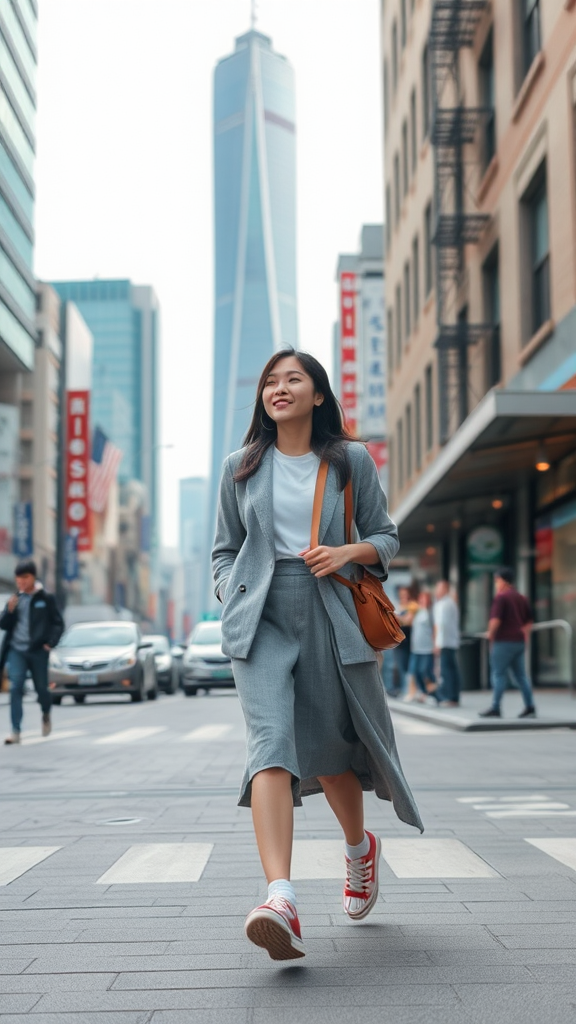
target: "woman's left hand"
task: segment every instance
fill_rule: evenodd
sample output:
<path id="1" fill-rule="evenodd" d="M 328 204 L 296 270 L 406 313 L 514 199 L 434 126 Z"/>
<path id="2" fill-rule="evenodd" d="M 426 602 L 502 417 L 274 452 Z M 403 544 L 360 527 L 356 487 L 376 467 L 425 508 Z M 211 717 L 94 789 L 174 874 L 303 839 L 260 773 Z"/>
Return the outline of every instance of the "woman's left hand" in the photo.
<path id="1" fill-rule="evenodd" d="M 351 545 L 346 545 L 335 547 L 331 547 L 322 545 L 312 549 L 306 549 L 299 554 L 304 560 L 306 564 L 317 578 L 329 575 L 334 572 L 337 572 L 351 560 Z"/>

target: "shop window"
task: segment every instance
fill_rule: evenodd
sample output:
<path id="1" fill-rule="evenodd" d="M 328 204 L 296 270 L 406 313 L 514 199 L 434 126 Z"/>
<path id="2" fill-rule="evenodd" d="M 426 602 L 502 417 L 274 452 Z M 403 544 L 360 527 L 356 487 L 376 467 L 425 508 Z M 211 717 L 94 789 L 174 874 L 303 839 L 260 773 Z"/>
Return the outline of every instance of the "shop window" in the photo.
<path id="1" fill-rule="evenodd" d="M 420 471 L 422 464 L 422 446 L 421 397 L 421 387 L 418 383 L 414 390 L 414 437 L 415 445 L 414 449 L 415 457 L 415 465 L 416 471 Z"/>
<path id="2" fill-rule="evenodd" d="M 500 310 L 499 249 L 497 244 L 483 265 L 483 274 L 485 317 L 485 322 L 491 325 L 491 335 L 486 339 L 485 360 L 485 386 L 487 391 L 501 381 L 501 343 Z"/>
<path id="3" fill-rule="evenodd" d="M 407 345 L 411 334 L 411 285 L 410 281 L 411 275 L 409 262 L 406 262 L 404 269 L 404 332 L 405 342 Z"/>
<path id="4" fill-rule="evenodd" d="M 422 95 L 422 117 L 423 139 L 427 138 L 429 134 L 431 125 L 431 109 L 432 95 L 431 84 L 430 61 L 430 52 L 427 44 L 423 49 L 421 69 Z"/>
<path id="5" fill-rule="evenodd" d="M 481 55 L 479 65 L 479 88 L 481 105 L 486 111 L 483 129 L 481 158 L 483 167 L 485 170 L 496 153 L 496 110 L 495 81 L 494 48 L 494 42 L 493 29 L 489 34 Z"/>
<path id="6" fill-rule="evenodd" d="M 408 140 L 408 123 L 405 119 L 402 125 L 402 195 L 404 199 L 407 196 L 409 187 L 409 163 Z"/>
<path id="7" fill-rule="evenodd" d="M 417 325 L 420 314 L 420 267 L 419 238 L 417 234 L 412 241 L 412 270 L 413 314 L 414 324 Z"/>
<path id="8" fill-rule="evenodd" d="M 541 0 L 521 0 L 522 31 L 523 47 L 523 66 L 524 76 L 528 72 L 535 58 L 542 47 L 541 12 Z"/>
<path id="9" fill-rule="evenodd" d="M 401 203 L 400 184 L 400 158 L 398 152 L 394 156 L 393 168 L 394 174 L 394 193 L 395 215 L 395 226 L 398 227 L 400 220 Z"/>
<path id="10" fill-rule="evenodd" d="M 425 295 L 427 298 L 433 288 L 433 263 L 432 240 L 433 229 L 432 224 L 432 203 L 430 202 L 426 208 L 424 218 L 424 285 Z"/>
<path id="11" fill-rule="evenodd" d="M 412 175 L 415 175 L 417 167 L 418 154 L 417 131 L 417 99 L 416 90 L 413 88 L 410 98 L 410 126 L 411 160 L 411 167 Z"/>
<path id="12" fill-rule="evenodd" d="M 425 434 L 426 442 L 426 450 L 430 451 L 433 446 L 434 437 L 433 424 L 433 372 L 432 365 L 430 364 L 426 367 L 425 376 L 425 404 L 426 430 Z"/>

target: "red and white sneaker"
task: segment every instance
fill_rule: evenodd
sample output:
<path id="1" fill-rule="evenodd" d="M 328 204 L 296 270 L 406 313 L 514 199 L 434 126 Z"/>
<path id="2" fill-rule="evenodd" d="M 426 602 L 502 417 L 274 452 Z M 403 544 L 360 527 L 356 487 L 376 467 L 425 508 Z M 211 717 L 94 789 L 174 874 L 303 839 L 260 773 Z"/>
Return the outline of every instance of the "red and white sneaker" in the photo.
<path id="1" fill-rule="evenodd" d="M 346 857 L 346 880 L 343 893 L 343 904 L 345 913 L 353 920 L 360 920 L 366 917 L 374 907 L 378 897 L 378 880 L 379 864 L 381 853 L 381 842 L 379 838 L 367 831 L 370 842 L 370 849 L 366 856 L 352 860 Z"/>
<path id="2" fill-rule="evenodd" d="M 245 933 L 248 939 L 256 945 L 265 949 L 273 960 L 286 960 L 304 957 L 305 953 L 297 911 L 289 901 L 279 896 L 273 896 L 262 905 L 254 909 L 247 917 L 245 923 Z"/>

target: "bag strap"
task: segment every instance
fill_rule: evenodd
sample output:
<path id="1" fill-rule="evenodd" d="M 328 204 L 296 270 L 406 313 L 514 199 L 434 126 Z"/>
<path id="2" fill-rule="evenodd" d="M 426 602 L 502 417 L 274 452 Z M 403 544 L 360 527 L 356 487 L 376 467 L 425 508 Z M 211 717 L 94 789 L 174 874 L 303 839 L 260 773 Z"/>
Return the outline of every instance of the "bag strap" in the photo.
<path id="1" fill-rule="evenodd" d="M 322 460 L 319 466 L 315 489 L 311 529 L 311 540 L 310 545 L 312 549 L 319 545 L 319 529 L 324 496 L 329 466 L 328 461 Z M 352 543 L 353 501 L 352 481 L 350 480 L 344 489 L 345 513 L 345 528 L 347 543 Z M 358 585 L 333 572 L 332 577 L 350 589 L 354 591 Z"/>

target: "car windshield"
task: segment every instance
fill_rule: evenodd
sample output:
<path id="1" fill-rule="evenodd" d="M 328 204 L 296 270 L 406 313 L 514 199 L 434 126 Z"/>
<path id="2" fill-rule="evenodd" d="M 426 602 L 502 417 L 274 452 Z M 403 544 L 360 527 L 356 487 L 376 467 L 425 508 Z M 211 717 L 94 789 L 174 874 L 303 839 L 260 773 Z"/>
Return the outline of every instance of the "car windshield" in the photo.
<path id="1" fill-rule="evenodd" d="M 60 647 L 126 646 L 137 642 L 138 637 L 135 627 L 127 625 L 116 626 L 115 625 L 80 625 L 72 627 L 66 632 L 60 643 Z"/>
<path id="2" fill-rule="evenodd" d="M 221 624 L 218 620 L 213 622 L 201 623 L 194 629 L 189 640 L 191 644 L 207 645 L 220 644 L 222 639 L 221 632 Z"/>
<path id="3" fill-rule="evenodd" d="M 152 646 L 154 653 L 165 654 L 171 652 L 167 638 L 163 636 L 143 636 L 143 642 L 150 643 Z"/>

